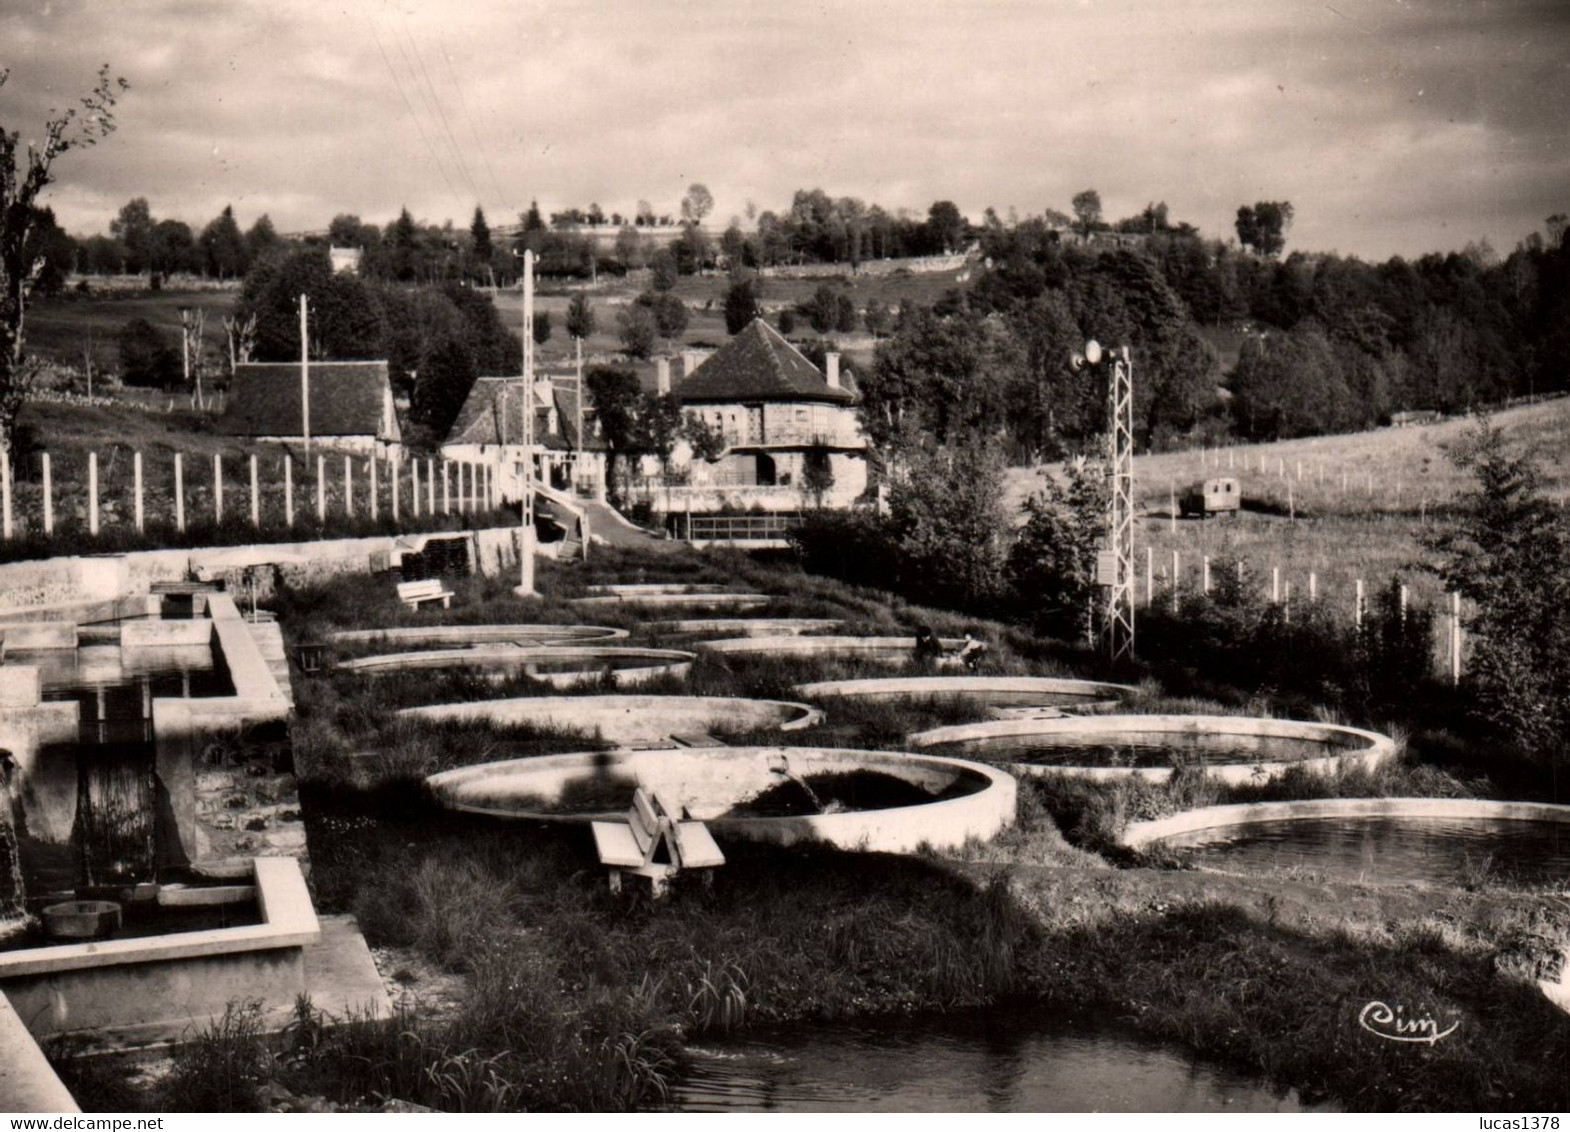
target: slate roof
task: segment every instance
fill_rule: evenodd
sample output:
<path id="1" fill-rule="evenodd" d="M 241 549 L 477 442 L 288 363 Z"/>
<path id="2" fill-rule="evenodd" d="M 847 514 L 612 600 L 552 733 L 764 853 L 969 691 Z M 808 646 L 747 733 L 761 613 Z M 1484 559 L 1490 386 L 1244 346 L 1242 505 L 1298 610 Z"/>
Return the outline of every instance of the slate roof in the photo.
<path id="1" fill-rule="evenodd" d="M 310 401 L 310 429 L 313 437 L 375 437 L 385 440 L 400 440 L 396 419 L 390 412 L 391 392 L 386 361 L 338 362 L 312 362 L 309 367 Z M 226 409 L 219 423 L 221 431 L 235 436 L 301 436 L 301 387 L 299 362 L 282 363 L 248 363 L 237 366 L 229 390 Z"/>
<path id="2" fill-rule="evenodd" d="M 804 401 L 853 403 L 857 394 L 842 382 L 841 388 L 830 387 L 823 373 L 763 319 L 755 319 L 674 386 L 683 403 L 755 401 Z"/>
<path id="3" fill-rule="evenodd" d="M 521 430 L 524 383 L 520 377 L 481 378 L 476 381 L 458 414 L 444 444 L 518 444 L 522 442 Z M 549 430 L 549 407 L 541 396 L 537 396 L 535 407 L 535 436 L 538 444 L 549 450 L 568 450 L 576 447 L 576 391 L 569 387 L 553 384 L 552 392 L 557 414 L 557 430 Z M 586 430 L 590 434 L 585 447 L 591 450 L 603 448 L 605 443 L 587 427 L 593 410 L 586 410 Z"/>

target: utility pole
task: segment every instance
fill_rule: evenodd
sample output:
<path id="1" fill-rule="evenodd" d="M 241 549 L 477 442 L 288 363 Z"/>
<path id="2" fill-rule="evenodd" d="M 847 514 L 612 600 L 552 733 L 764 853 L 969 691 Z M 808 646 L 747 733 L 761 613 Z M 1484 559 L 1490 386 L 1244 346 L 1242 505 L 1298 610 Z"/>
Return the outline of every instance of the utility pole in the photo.
<path id="1" fill-rule="evenodd" d="M 308 454 L 310 450 L 309 380 L 308 341 L 308 302 L 306 294 L 302 293 L 299 298 L 301 351 L 301 406 L 302 432 L 304 451 Z"/>
<path id="2" fill-rule="evenodd" d="M 534 252 L 528 249 L 524 254 L 522 287 L 523 301 L 523 322 L 522 326 L 524 403 L 523 407 L 524 471 L 521 512 L 520 585 L 513 590 L 519 597 L 536 597 L 535 583 L 534 466 L 534 342 L 532 333 L 534 297 Z"/>
<path id="3" fill-rule="evenodd" d="M 583 429 L 583 369 L 582 338 L 575 338 L 575 417 L 576 453 L 574 473 L 575 479 L 580 473 L 580 466 L 583 461 L 584 444 Z"/>

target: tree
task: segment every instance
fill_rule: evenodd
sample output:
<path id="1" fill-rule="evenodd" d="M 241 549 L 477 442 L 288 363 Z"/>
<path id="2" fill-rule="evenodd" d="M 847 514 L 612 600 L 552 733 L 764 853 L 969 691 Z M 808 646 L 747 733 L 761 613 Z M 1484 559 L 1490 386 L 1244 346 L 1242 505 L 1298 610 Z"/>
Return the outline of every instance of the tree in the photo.
<path id="1" fill-rule="evenodd" d="M 1076 194 L 1071 201 L 1073 212 L 1082 232 L 1087 234 L 1101 224 L 1102 204 L 1099 192 L 1093 189 L 1086 189 Z"/>
<path id="2" fill-rule="evenodd" d="M 1466 680 L 1481 719 L 1528 754 L 1559 768 L 1570 754 L 1570 575 L 1564 568 L 1570 557 L 1570 523 L 1544 494 L 1541 472 L 1531 458 L 1509 454 L 1503 431 L 1484 422 L 1451 452 L 1452 461 L 1473 475 L 1477 486 L 1458 500 L 1462 507 L 1456 525 L 1426 542 L 1440 557 L 1436 569 L 1448 588 L 1474 604 L 1476 611 L 1469 625 L 1471 651 Z"/>
<path id="3" fill-rule="evenodd" d="M 890 516 L 899 546 L 901 587 L 912 600 L 982 613 L 1002 594 L 1004 578 L 1004 533 L 1010 526 L 1002 506 L 1003 461 L 997 447 L 976 440 L 911 455 L 906 474 L 896 479 L 890 493 Z"/>
<path id="4" fill-rule="evenodd" d="M 337 214 L 328 225 L 327 238 L 330 246 L 351 247 L 360 246 L 361 233 L 364 226 L 360 216 L 352 214 Z"/>
<path id="5" fill-rule="evenodd" d="M 647 359 L 653 351 L 657 330 L 654 318 L 648 307 L 635 303 L 629 305 L 618 313 L 618 328 L 620 340 L 626 353 L 634 358 Z"/>
<path id="6" fill-rule="evenodd" d="M 1093 602 L 1097 593 L 1095 557 L 1106 539 L 1107 483 L 1103 467 L 1081 458 L 1066 462 L 1060 475 L 1047 475 L 1042 491 L 1030 495 L 1025 506 L 1027 520 L 1009 551 L 1007 573 L 1014 606 L 1038 632 L 1072 637 L 1090 635 L 1094 622 Z"/>
<path id="7" fill-rule="evenodd" d="M 879 299 L 870 299 L 863 315 L 863 323 L 867 331 L 874 339 L 882 337 L 889 331 L 891 317 L 888 306 Z"/>
<path id="8" fill-rule="evenodd" d="M 64 288 L 67 276 L 73 270 L 79 249 L 76 241 L 59 227 L 51 208 L 45 207 L 36 210 L 33 229 L 28 238 L 23 261 L 33 264 L 38 270 L 34 286 L 35 293 L 47 295 L 56 294 Z"/>
<path id="9" fill-rule="evenodd" d="M 658 292 L 667 292 L 675 287 L 679 277 L 677 261 L 672 251 L 668 249 L 659 249 L 650 260 L 652 288 Z"/>
<path id="10" fill-rule="evenodd" d="M 148 202 L 145 197 L 137 197 L 122 206 L 115 219 L 110 222 L 110 233 L 126 248 L 126 269 L 133 274 L 148 270 L 154 224 Z"/>
<path id="11" fill-rule="evenodd" d="M 16 420 L 37 370 L 26 351 L 25 324 L 33 291 L 44 265 L 30 255 L 30 238 L 39 219 L 38 197 L 53 180 L 55 162 L 70 150 L 90 147 L 115 130 L 114 108 L 119 94 L 129 87 L 123 79 L 112 78 L 107 64 L 99 70 L 96 84 L 77 106 L 46 120 L 40 142 L 29 142 L 19 168 L 21 132 L 8 129 L 0 122 L 0 460 L 10 461 Z M 8 70 L 0 69 L 0 89 L 10 76 Z"/>
<path id="12" fill-rule="evenodd" d="M 199 241 L 207 272 L 221 279 L 236 277 L 244 274 L 248 262 L 244 240 L 230 205 L 226 205 L 221 213 L 204 228 Z"/>
<path id="13" fill-rule="evenodd" d="M 194 236 L 189 226 L 179 220 L 165 219 L 157 223 L 152 230 L 148 253 L 148 266 L 155 275 L 166 275 L 199 267 L 199 254 Z"/>
<path id="14" fill-rule="evenodd" d="M 182 363 L 178 352 L 163 333 L 144 318 L 137 318 L 126 322 L 118 336 L 118 346 L 121 380 L 128 385 L 158 388 L 168 388 L 181 378 Z"/>
<path id="15" fill-rule="evenodd" d="M 596 328 L 596 318 L 586 293 L 578 291 L 569 302 L 566 313 L 566 328 L 568 335 L 578 340 L 586 339 L 593 334 Z"/>
<path id="16" fill-rule="evenodd" d="M 418 229 L 407 208 L 402 208 L 399 215 L 389 227 L 386 239 L 389 246 L 390 261 L 393 278 L 400 281 L 412 281 L 419 276 L 420 268 L 419 257 L 421 249 Z"/>
<path id="17" fill-rule="evenodd" d="M 280 246 L 281 242 L 268 214 L 262 214 L 246 232 L 245 241 L 247 258 L 250 263 L 254 264 Z"/>
<path id="18" fill-rule="evenodd" d="M 491 232 L 481 207 L 476 206 L 469 230 L 473 243 L 472 251 L 476 260 L 482 263 L 489 263 L 493 249 Z"/>
<path id="19" fill-rule="evenodd" d="M 1284 248 L 1286 231 L 1290 228 L 1294 215 L 1293 206 L 1288 202 L 1260 201 L 1251 207 L 1243 206 L 1238 209 L 1235 225 L 1240 245 L 1266 257 L 1278 256 Z"/>
<path id="20" fill-rule="evenodd" d="M 927 228 L 933 251 L 941 253 L 954 253 L 961 246 L 968 224 L 956 205 L 951 201 L 944 200 L 935 202 L 929 208 Z"/>
<path id="21" fill-rule="evenodd" d="M 803 452 L 801 487 L 811 500 L 813 508 L 822 509 L 824 496 L 834 487 L 835 479 L 832 468 L 831 450 L 822 445 L 814 445 Z"/>
<path id="22" fill-rule="evenodd" d="M 670 340 L 676 338 L 685 332 L 689 319 L 688 307 L 673 293 L 665 292 L 653 295 L 649 304 L 656 328 L 660 336 Z"/>
<path id="23" fill-rule="evenodd" d="M 549 311 L 541 310 L 534 313 L 533 317 L 532 336 L 536 345 L 543 345 L 550 339 L 552 331 L 552 322 Z"/>
<path id="24" fill-rule="evenodd" d="M 618 231 L 615 243 L 615 255 L 627 269 L 634 269 L 644 266 L 645 259 L 642 239 L 634 226 L 623 226 Z"/>
<path id="25" fill-rule="evenodd" d="M 342 360 L 371 359 L 386 357 L 390 325 L 381 303 L 366 283 L 354 275 L 333 273 L 327 249 L 312 246 L 257 266 L 247 278 L 235 311 L 240 318 L 256 315 L 256 358 L 261 361 L 295 361 L 300 357 L 299 296 L 304 293 L 308 299 L 310 348 L 313 357 Z"/>
<path id="26" fill-rule="evenodd" d="M 727 291 L 724 302 L 724 316 L 728 334 L 735 335 L 756 318 L 761 317 L 762 311 L 758 300 L 757 285 L 754 279 L 749 277 L 732 283 Z"/>
<path id="27" fill-rule="evenodd" d="M 712 209 L 714 204 L 712 195 L 707 187 L 701 183 L 694 183 L 688 189 L 681 202 L 680 211 L 684 222 L 693 225 L 699 225 Z"/>

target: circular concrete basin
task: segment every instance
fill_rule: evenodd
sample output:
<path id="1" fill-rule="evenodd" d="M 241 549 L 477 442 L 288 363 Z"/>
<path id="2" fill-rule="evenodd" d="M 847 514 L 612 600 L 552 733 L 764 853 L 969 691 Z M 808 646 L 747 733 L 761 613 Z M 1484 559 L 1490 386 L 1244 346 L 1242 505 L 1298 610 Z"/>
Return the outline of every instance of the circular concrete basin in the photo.
<path id="1" fill-rule="evenodd" d="M 700 650 L 730 656 L 813 657 L 829 659 L 861 659 L 892 665 L 909 664 L 915 659 L 915 638 L 888 636 L 859 637 L 847 636 L 772 636 L 735 638 L 698 642 L 695 647 Z M 945 650 L 955 650 L 963 644 L 961 639 L 945 638 L 940 640 Z"/>
<path id="2" fill-rule="evenodd" d="M 1097 710 L 1116 706 L 1119 701 L 1135 692 L 1133 686 L 1072 679 L 1037 677 L 925 676 L 827 681 L 796 685 L 794 691 L 805 699 L 848 698 L 878 702 L 914 699 L 957 700 L 974 704 L 1003 719 L 1024 716 L 1038 710 L 1055 712 Z"/>
<path id="3" fill-rule="evenodd" d="M 602 740 L 621 746 L 672 746 L 672 736 L 704 735 L 715 730 L 754 730 L 768 728 L 790 731 L 814 726 L 822 720 L 822 712 L 807 705 L 782 701 L 719 697 L 626 695 L 524 697 L 403 709 L 399 714 L 433 720 L 486 721 L 501 725 L 527 724 L 597 734 Z"/>
<path id="4" fill-rule="evenodd" d="M 782 845 L 816 842 L 854 851 L 910 853 L 921 847 L 950 848 L 993 836 L 1015 820 L 1016 783 L 1009 774 L 990 767 L 948 758 L 833 748 L 743 747 L 573 754 L 504 761 L 444 772 L 427 779 L 427 787 L 445 805 L 456 810 L 504 818 L 575 822 L 624 817 L 638 786 L 654 793 L 667 810 L 708 824 L 715 833 Z"/>
<path id="5" fill-rule="evenodd" d="M 761 608 L 771 600 L 768 595 L 757 593 L 683 591 L 671 593 L 654 593 L 621 595 L 609 594 L 568 599 L 567 605 L 597 607 L 625 605 L 648 607 L 687 607 L 705 609 L 733 609 L 740 610 Z"/>
<path id="6" fill-rule="evenodd" d="M 728 586 L 715 583 L 611 583 L 589 585 L 584 588 L 588 595 L 605 596 L 634 597 L 657 596 L 683 594 L 707 594 L 730 591 Z"/>
<path id="7" fill-rule="evenodd" d="M 481 646 L 467 649 L 427 650 L 355 658 L 340 665 L 344 669 L 375 674 L 396 671 L 461 668 L 494 669 L 500 674 L 518 670 L 555 688 L 570 688 L 601 679 L 608 674 L 617 687 L 632 687 L 667 676 L 686 677 L 695 655 L 686 651 L 627 647 L 561 646 L 520 647 L 516 646 Z"/>
<path id="8" fill-rule="evenodd" d="M 842 625 L 843 621 L 835 619 L 783 618 L 726 618 L 722 619 L 702 619 L 668 620 L 645 622 L 642 627 L 652 632 L 670 635 L 698 635 L 755 637 L 762 636 L 788 636 L 827 632 Z"/>
<path id="9" fill-rule="evenodd" d="M 542 624 L 499 624 L 495 625 L 448 625 L 340 631 L 327 635 L 327 642 L 339 644 L 380 643 L 405 646 L 478 644 L 512 642 L 523 644 L 577 644 L 628 638 L 628 630 L 601 626 Z"/>
<path id="10" fill-rule="evenodd" d="M 938 728 L 908 736 L 911 747 L 1013 766 L 1019 772 L 1032 775 L 1065 774 L 1099 779 L 1140 778 L 1155 782 L 1167 780 L 1178 766 L 1203 766 L 1207 774 L 1230 784 L 1254 782 L 1277 776 L 1293 765 L 1321 773 L 1352 764 L 1372 769 L 1396 754 L 1391 738 L 1366 730 L 1311 722 L 1228 716 L 1103 715 L 1057 719 L 1016 719 Z"/>

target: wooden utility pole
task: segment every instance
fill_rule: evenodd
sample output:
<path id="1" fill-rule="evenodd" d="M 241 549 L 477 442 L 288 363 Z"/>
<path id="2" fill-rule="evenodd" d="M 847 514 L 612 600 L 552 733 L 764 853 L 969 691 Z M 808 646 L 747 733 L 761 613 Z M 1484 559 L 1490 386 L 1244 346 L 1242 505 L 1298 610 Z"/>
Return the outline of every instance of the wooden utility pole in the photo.
<path id="1" fill-rule="evenodd" d="M 308 302 L 306 294 L 302 293 L 299 298 L 301 350 L 301 415 L 304 452 L 308 455 L 310 450 L 309 374 L 308 345 Z"/>
<path id="2" fill-rule="evenodd" d="M 520 583 L 514 592 L 521 597 L 537 597 L 535 585 L 534 468 L 534 342 L 532 333 L 534 308 L 534 252 L 528 249 L 524 254 L 522 289 L 523 311 L 522 335 L 523 355 L 523 443 L 524 447 L 521 513 Z"/>

